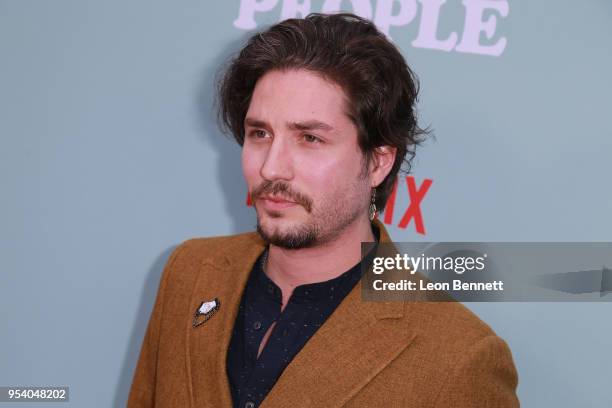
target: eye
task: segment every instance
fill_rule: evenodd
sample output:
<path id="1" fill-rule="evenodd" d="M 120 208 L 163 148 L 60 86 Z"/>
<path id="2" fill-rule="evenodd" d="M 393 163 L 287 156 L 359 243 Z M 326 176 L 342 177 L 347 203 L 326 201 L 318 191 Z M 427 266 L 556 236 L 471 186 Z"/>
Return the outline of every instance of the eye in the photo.
<path id="1" fill-rule="evenodd" d="M 254 129 L 248 134 L 252 137 L 256 139 L 262 139 L 266 137 L 267 135 L 266 131 L 261 129 Z"/>
<path id="2" fill-rule="evenodd" d="M 310 134 L 304 134 L 303 137 L 306 142 L 311 143 L 321 143 L 322 141 L 322 140 L 315 136 Z"/>

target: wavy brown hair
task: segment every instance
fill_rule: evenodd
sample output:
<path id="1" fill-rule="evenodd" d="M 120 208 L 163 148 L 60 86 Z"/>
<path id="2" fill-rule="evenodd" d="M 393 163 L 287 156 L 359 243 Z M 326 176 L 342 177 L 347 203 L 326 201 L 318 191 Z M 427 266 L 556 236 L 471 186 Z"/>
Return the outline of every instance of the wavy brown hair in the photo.
<path id="1" fill-rule="evenodd" d="M 358 129 L 358 143 L 365 156 L 364 165 L 369 163 L 376 147 L 387 145 L 397 149 L 396 158 L 390 173 L 377 188 L 376 207 L 382 210 L 392 190 L 396 176 L 404 163 L 406 172 L 410 172 L 416 146 L 422 142 L 427 131 L 417 125 L 416 104 L 419 86 L 418 80 L 395 45 L 370 21 L 350 13 L 328 14 L 313 13 L 302 19 L 288 19 L 252 36 L 241 51 L 229 62 L 219 82 L 218 95 L 218 111 L 222 129 L 230 132 L 242 147 L 244 140 L 244 121 L 256 82 L 266 73 L 272 70 L 297 69 L 306 69 L 317 73 L 341 86 L 348 98 L 349 104 L 347 113 Z"/>

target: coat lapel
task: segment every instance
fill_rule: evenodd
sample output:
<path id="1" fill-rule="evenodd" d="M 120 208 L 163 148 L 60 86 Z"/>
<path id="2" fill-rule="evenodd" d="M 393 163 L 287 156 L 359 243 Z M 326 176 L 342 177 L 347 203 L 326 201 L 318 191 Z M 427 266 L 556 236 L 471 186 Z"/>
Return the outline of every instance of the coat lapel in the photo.
<path id="1" fill-rule="evenodd" d="M 290 363 L 262 404 L 262 408 L 269 407 L 287 407 L 314 406 L 339 407 L 343 405 L 407 347 L 417 335 L 408 330 L 409 326 L 400 322 L 403 315 L 403 303 L 367 303 L 361 301 L 359 283 Z"/>
<path id="2" fill-rule="evenodd" d="M 187 363 L 191 384 L 192 407 L 232 407 L 230 388 L 226 368 L 226 356 L 243 291 L 253 265 L 266 246 L 254 233 L 246 237 L 245 244 L 230 249 L 234 252 L 230 255 L 222 253 L 213 258 L 206 259 L 202 262 L 190 301 L 190 313 L 192 317 L 202 302 L 218 298 L 220 303 L 219 309 L 209 320 L 194 328 L 189 318 L 187 342 Z"/>
<path id="3" fill-rule="evenodd" d="M 326 321 L 293 359 L 263 402 L 262 407 L 288 407 L 313 406 L 340 407 L 369 382 L 410 344 L 417 335 L 403 319 L 406 304 L 402 302 L 365 302 L 361 300 L 361 282 L 359 282 Z M 255 234 L 251 234 L 240 247 L 231 248 L 232 253 L 203 260 L 191 297 L 190 304 L 192 317 L 202 302 L 218 298 L 220 302 L 220 309 L 209 320 L 193 329 L 190 318 L 186 347 L 188 375 L 191 379 L 190 389 L 192 405 L 199 407 L 232 407 L 231 394 L 226 369 L 226 357 L 239 304 L 252 266 L 265 248 L 265 243 Z M 381 222 L 375 221 L 380 231 L 380 242 L 390 242 L 390 238 Z"/>
<path id="4" fill-rule="evenodd" d="M 272 407 L 276 408 L 308 406 L 340 407 L 346 404 L 351 398 L 399 355 L 418 335 L 404 316 L 411 303 L 398 301 L 390 302 L 365 302 L 361 300 L 362 280 L 352 290 L 327 320 L 289 364 L 262 404 L 262 408 Z M 381 243 L 392 243 L 391 239 L 383 224 L 378 219 L 373 222 L 379 230 Z M 384 251 L 393 250 L 387 246 L 384 250 L 379 248 L 378 256 Z"/>

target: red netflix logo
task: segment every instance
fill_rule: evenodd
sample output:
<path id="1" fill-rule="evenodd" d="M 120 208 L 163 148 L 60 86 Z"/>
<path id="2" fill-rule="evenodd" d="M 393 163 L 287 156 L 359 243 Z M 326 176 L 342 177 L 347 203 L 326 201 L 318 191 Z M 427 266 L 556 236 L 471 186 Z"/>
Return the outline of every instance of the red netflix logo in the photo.
<path id="1" fill-rule="evenodd" d="M 397 226 L 405 230 L 413 219 L 416 232 L 425 236 L 425 230 L 424 223 L 421 211 L 421 204 L 431 185 L 433 180 L 425 178 L 418 188 L 414 176 L 405 176 L 407 186 L 407 190 L 409 198 L 409 204 Z M 396 178 L 392 191 L 387 201 L 384 211 L 383 223 L 387 224 L 393 224 L 393 219 L 397 193 L 398 179 Z M 253 205 L 250 194 L 247 194 L 246 205 L 251 206 Z"/>
<path id="2" fill-rule="evenodd" d="M 413 176 L 405 176 L 409 198 L 409 204 L 397 226 L 405 230 L 413 218 L 417 234 L 425 235 L 425 229 L 420 206 L 433 181 L 430 179 L 424 179 L 420 187 L 417 187 L 416 181 Z M 386 224 L 392 224 L 397 193 L 398 179 L 396 179 L 391 193 L 385 206 L 383 222 Z"/>

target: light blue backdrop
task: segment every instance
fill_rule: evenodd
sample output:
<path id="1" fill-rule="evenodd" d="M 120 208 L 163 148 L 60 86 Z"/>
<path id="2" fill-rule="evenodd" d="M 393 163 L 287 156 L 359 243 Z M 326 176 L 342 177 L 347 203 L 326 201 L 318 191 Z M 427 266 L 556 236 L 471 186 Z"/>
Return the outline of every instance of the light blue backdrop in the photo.
<path id="1" fill-rule="evenodd" d="M 214 76 L 220 64 L 249 34 L 234 24 L 247 1 L 67 1 L 0 0 L 0 317 L 0 385 L 70 385 L 72 407 L 123 407 L 163 266 L 173 246 L 190 237 L 229 234 L 254 228 L 254 214 L 244 203 L 246 190 L 241 176 L 238 147 L 218 133 L 212 112 Z M 388 228 L 397 241 L 612 241 L 612 127 L 611 123 L 612 3 L 607 0 L 547 1 L 391 1 L 390 18 L 379 17 L 379 24 L 392 22 L 389 31 L 422 81 L 421 118 L 434 129 L 436 138 L 420 150 L 413 173 L 419 185 L 426 177 L 434 181 L 422 204 L 426 235 L 416 234 L 413 222 L 404 229 L 396 226 L 408 202 L 405 184 L 400 184 L 394 224 Z M 520 376 L 519 395 L 524 407 L 610 407 L 612 303 L 526 304 L 470 304 L 511 346 Z M 419 30 L 436 29 L 438 39 L 470 36 L 478 21 L 464 22 L 464 16 L 483 4 L 502 8 L 507 6 L 507 13 L 487 8 L 481 19 L 495 18 L 490 38 L 476 30 L 477 43 L 492 46 L 502 40 L 507 43 L 500 56 L 418 47 Z M 259 27 L 279 20 L 284 1 L 261 0 L 274 8 L 253 14 Z M 383 3 L 355 0 L 357 7 L 383 10 Z M 430 11 L 436 3 L 442 4 L 437 26 Z M 323 1 L 312 1 L 311 11 L 321 11 Z M 335 2 L 352 11 L 351 1 Z"/>

